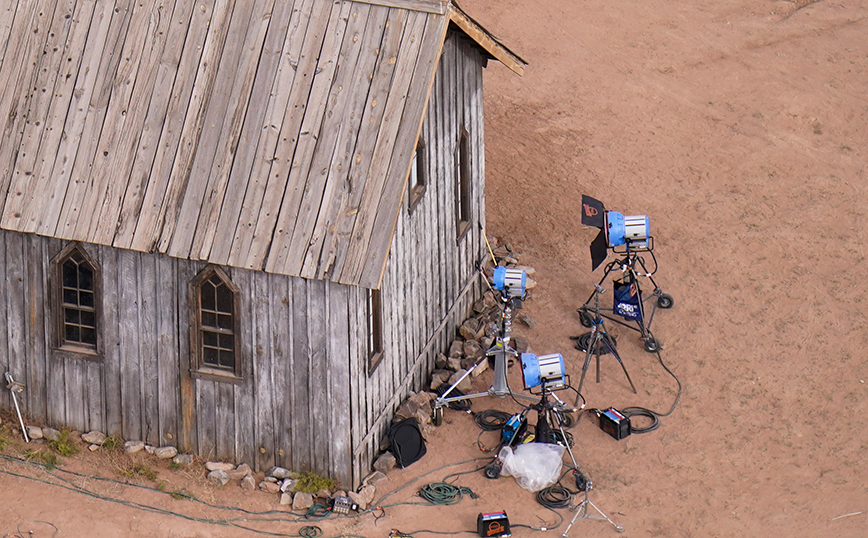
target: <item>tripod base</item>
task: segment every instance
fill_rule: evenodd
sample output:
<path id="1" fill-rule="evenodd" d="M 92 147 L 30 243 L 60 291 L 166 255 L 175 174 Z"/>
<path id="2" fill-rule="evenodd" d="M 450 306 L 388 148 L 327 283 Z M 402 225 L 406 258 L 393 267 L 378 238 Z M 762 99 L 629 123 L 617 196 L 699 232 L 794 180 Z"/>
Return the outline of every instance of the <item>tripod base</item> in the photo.
<path id="1" fill-rule="evenodd" d="M 607 521 L 614 526 L 616 531 L 619 533 L 623 533 L 625 528 L 615 523 L 600 509 L 593 502 L 588 499 L 588 491 L 585 491 L 585 498 L 576 507 L 576 513 L 562 535 L 564 538 L 568 538 L 568 532 L 575 522 L 580 519 L 595 519 Z M 597 513 L 589 513 L 589 507 L 594 509 Z"/>

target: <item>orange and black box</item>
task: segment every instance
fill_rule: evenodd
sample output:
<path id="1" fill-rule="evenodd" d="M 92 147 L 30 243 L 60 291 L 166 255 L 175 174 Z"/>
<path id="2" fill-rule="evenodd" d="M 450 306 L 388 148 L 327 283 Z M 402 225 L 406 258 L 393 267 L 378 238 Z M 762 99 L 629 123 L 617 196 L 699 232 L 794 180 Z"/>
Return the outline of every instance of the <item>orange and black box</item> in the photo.
<path id="1" fill-rule="evenodd" d="M 477 520 L 477 526 L 478 532 L 481 537 L 506 537 L 511 536 L 510 527 L 506 511 L 501 512 L 487 513 L 486 514 L 480 513 Z"/>

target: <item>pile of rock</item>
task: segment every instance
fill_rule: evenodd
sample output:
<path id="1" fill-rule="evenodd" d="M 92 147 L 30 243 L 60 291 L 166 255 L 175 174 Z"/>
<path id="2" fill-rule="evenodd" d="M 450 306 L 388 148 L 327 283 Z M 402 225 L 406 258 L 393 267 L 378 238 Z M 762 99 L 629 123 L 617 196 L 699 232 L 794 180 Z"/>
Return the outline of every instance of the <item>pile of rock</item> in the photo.
<path id="1" fill-rule="evenodd" d="M 329 501 L 338 497 L 349 497 L 359 510 L 366 510 L 373 501 L 376 490 L 374 483 L 386 477 L 380 473 L 373 473 L 366 478 L 358 491 L 351 491 L 322 489 L 316 493 L 304 491 L 296 491 L 297 481 L 300 474 L 281 467 L 275 466 L 267 471 L 264 478 L 259 484 L 259 490 L 271 494 L 279 495 L 279 503 L 286 506 L 290 506 L 293 511 L 302 511 L 307 510 L 316 504 L 329 506 Z"/>
<path id="2" fill-rule="evenodd" d="M 212 461 L 207 461 L 204 466 L 208 470 L 207 479 L 215 485 L 224 486 L 231 481 L 239 481 L 241 488 L 247 491 L 255 491 L 256 483 L 252 469 L 248 464 L 243 463 L 237 466 L 231 463 Z"/>

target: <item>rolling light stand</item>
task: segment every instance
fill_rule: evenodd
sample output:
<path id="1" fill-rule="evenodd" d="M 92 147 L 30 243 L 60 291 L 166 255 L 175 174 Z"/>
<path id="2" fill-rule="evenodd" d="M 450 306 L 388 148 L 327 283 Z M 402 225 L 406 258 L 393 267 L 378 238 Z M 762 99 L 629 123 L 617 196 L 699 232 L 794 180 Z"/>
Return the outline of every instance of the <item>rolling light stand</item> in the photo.
<path id="1" fill-rule="evenodd" d="M 615 348 L 614 341 L 604 327 L 604 316 L 600 313 L 599 296 L 605 291 L 600 284 L 596 284 L 594 292 L 589 302 L 594 300 L 594 307 L 588 311 L 593 313 L 593 317 L 589 316 L 591 329 L 590 336 L 585 350 L 586 354 L 578 389 L 580 395 L 592 357 L 596 357 L 596 381 L 600 383 L 600 355 L 611 353 L 620 365 L 634 393 L 638 393 L 623 362 Z M 578 405 L 578 396 L 576 401 Z"/>
<path id="2" fill-rule="evenodd" d="M 653 278 L 653 273 L 647 270 L 644 260 L 638 253 L 630 248 L 630 243 L 626 244 L 626 251 L 622 258 L 610 262 L 605 266 L 604 273 L 597 286 L 601 286 L 613 271 L 620 270 L 622 274 L 620 283 L 624 286 L 630 286 L 631 294 L 635 295 L 634 303 L 629 311 L 617 311 L 615 307 L 604 310 L 612 314 L 601 314 L 606 318 L 639 333 L 643 341 L 645 350 L 650 353 L 656 352 L 660 344 L 650 331 L 656 309 L 671 309 L 674 301 L 671 295 L 663 293 Z M 596 289 L 583 305 L 577 310 L 583 326 L 591 328 L 593 320 L 591 314 L 597 311 L 589 306 L 597 293 Z M 647 277 L 654 286 L 652 293 L 648 296 L 644 297 L 639 284 L 639 277 Z M 646 317 L 647 309 L 645 303 L 653 299 L 650 315 Z M 635 326 L 615 317 L 616 314 L 624 318 L 635 322 Z"/>
<path id="3" fill-rule="evenodd" d="M 528 401 L 536 401 L 536 399 L 511 390 L 508 384 L 507 375 L 508 359 L 518 357 L 518 352 L 510 346 L 513 308 L 520 308 L 525 292 L 525 271 L 497 267 L 494 276 L 494 289 L 500 292 L 500 299 L 504 304 L 495 341 L 485 354 L 439 397 L 433 403 L 433 423 L 438 426 L 442 423 L 443 407 L 453 403 L 480 397 L 491 396 L 502 398 L 509 396 Z M 473 394 L 448 396 L 483 360 L 494 359 L 494 375 L 493 384 L 487 391 Z"/>

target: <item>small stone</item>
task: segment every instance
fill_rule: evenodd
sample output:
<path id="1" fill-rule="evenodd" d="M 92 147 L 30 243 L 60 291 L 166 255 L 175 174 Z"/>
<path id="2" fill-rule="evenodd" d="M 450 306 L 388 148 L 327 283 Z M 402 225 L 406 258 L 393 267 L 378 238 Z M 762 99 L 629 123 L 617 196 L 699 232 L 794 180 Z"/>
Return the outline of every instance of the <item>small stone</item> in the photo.
<path id="1" fill-rule="evenodd" d="M 145 448 L 145 442 L 138 440 L 132 440 L 124 442 L 124 451 L 129 454 L 131 454 L 139 452 Z"/>
<path id="2" fill-rule="evenodd" d="M 92 431 L 81 435 L 81 438 L 85 443 L 92 444 L 102 445 L 108 437 L 104 433 L 97 431 Z"/>
<path id="3" fill-rule="evenodd" d="M 489 369 L 489 361 L 485 360 L 479 363 L 471 372 L 471 377 L 475 378 L 479 376 L 487 370 Z"/>
<path id="4" fill-rule="evenodd" d="M 249 465 L 243 463 L 234 469 L 229 471 L 228 472 L 230 479 L 235 480 L 240 480 L 244 477 L 248 475 L 252 474 L 252 470 Z"/>
<path id="5" fill-rule="evenodd" d="M 419 406 L 411 400 L 407 400 L 401 404 L 395 414 L 395 419 L 400 420 L 412 417 L 419 410 Z"/>
<path id="6" fill-rule="evenodd" d="M 246 491 L 254 491 L 256 487 L 256 482 L 252 475 L 249 474 L 243 477 L 239 486 Z"/>
<path id="7" fill-rule="evenodd" d="M 234 464 L 223 462 L 209 461 L 205 463 L 206 470 L 210 471 L 214 471 L 218 470 L 222 471 L 227 472 L 234 469 Z"/>
<path id="8" fill-rule="evenodd" d="M 520 265 L 516 267 L 516 269 L 525 271 L 526 275 L 531 275 L 535 273 L 535 269 L 532 267 L 524 265 Z"/>
<path id="9" fill-rule="evenodd" d="M 475 340 L 484 334 L 484 325 L 477 318 L 468 318 L 459 329 L 459 332 L 465 340 Z"/>
<path id="10" fill-rule="evenodd" d="M 485 303 L 483 298 L 479 299 L 473 303 L 473 311 L 478 314 L 483 312 L 486 308 Z"/>
<path id="11" fill-rule="evenodd" d="M 286 478 L 279 482 L 278 483 L 280 492 L 289 493 L 294 492 L 295 488 L 295 480 L 291 478 Z"/>
<path id="12" fill-rule="evenodd" d="M 437 370 L 441 370 L 446 368 L 447 362 L 447 358 L 445 354 L 440 353 L 435 360 L 435 369 Z"/>
<path id="13" fill-rule="evenodd" d="M 535 288 L 537 284 L 538 283 L 534 280 L 528 277 L 527 279 L 526 277 L 526 283 L 525 288 L 529 290 Z"/>
<path id="14" fill-rule="evenodd" d="M 207 476 L 208 480 L 216 484 L 223 486 L 229 482 L 229 477 L 228 473 L 224 470 L 217 469 L 209 472 Z"/>
<path id="15" fill-rule="evenodd" d="M 530 316 L 522 312 L 517 318 L 518 321 L 523 324 L 527 327 L 533 329 L 537 324 L 536 320 Z"/>
<path id="16" fill-rule="evenodd" d="M 321 489 L 317 492 L 317 496 L 318 498 L 327 499 L 331 496 L 331 494 L 330 490 L 326 489 Z"/>
<path id="17" fill-rule="evenodd" d="M 192 465 L 194 458 L 192 454 L 179 454 L 172 458 L 173 462 L 178 465 L 187 466 Z"/>
<path id="18" fill-rule="evenodd" d="M 454 340 L 451 344 L 449 350 L 449 357 L 460 357 L 463 352 L 463 341 L 459 340 Z"/>
<path id="19" fill-rule="evenodd" d="M 91 452 L 94 452 L 100 448 L 100 445 L 94 443 L 89 445 L 88 448 Z"/>
<path id="20" fill-rule="evenodd" d="M 461 360 L 461 369 L 467 370 L 471 370 L 476 365 L 477 359 L 471 358 L 469 357 Z"/>
<path id="21" fill-rule="evenodd" d="M 369 484 L 362 487 L 359 492 L 366 506 L 372 503 L 374 499 L 376 490 L 375 486 Z"/>
<path id="22" fill-rule="evenodd" d="M 485 353 L 485 349 L 475 340 L 466 341 L 463 347 L 464 354 L 468 357 L 476 359 L 482 357 Z"/>
<path id="23" fill-rule="evenodd" d="M 282 493 L 280 497 L 280 502 L 279 500 L 280 505 L 291 505 L 293 500 L 292 495 L 287 493 Z"/>
<path id="24" fill-rule="evenodd" d="M 144 449 L 148 454 L 153 455 L 156 449 L 154 446 L 146 444 L 144 448 Z"/>
<path id="25" fill-rule="evenodd" d="M 452 371 L 456 371 L 461 368 L 462 359 L 459 355 L 459 357 L 451 357 L 447 359 L 447 369 Z"/>
<path id="26" fill-rule="evenodd" d="M 259 483 L 259 487 L 261 491 L 272 494 L 277 493 L 281 490 L 278 484 L 274 482 L 263 481 Z"/>
<path id="27" fill-rule="evenodd" d="M 492 292 L 489 289 L 483 296 L 484 304 L 486 309 L 490 309 L 498 304 L 497 300 Z"/>
<path id="28" fill-rule="evenodd" d="M 486 350 L 490 349 L 494 342 L 494 338 L 489 336 L 484 336 L 479 339 L 479 343 L 481 347 L 485 350 Z"/>
<path id="29" fill-rule="evenodd" d="M 26 425 L 26 429 L 28 437 L 32 440 L 43 439 L 43 432 L 41 427 L 30 425 Z"/>
<path id="30" fill-rule="evenodd" d="M 387 479 L 386 474 L 378 470 L 376 470 L 369 474 L 362 482 L 363 485 L 376 484 L 381 481 Z"/>
<path id="31" fill-rule="evenodd" d="M 460 369 L 453 374 L 450 378 L 448 382 L 450 386 L 457 384 L 456 388 L 462 392 L 467 393 L 471 390 L 472 386 L 471 385 L 470 376 L 465 377 L 461 379 L 467 371 L 463 369 Z M 459 383 L 459 379 L 461 380 Z"/>
<path id="32" fill-rule="evenodd" d="M 163 446 L 155 449 L 154 454 L 157 458 L 162 459 L 170 459 L 175 457 L 178 453 L 176 447 L 172 446 Z"/>
<path id="33" fill-rule="evenodd" d="M 291 473 L 290 471 L 286 469 L 281 467 L 275 466 L 270 469 L 266 474 L 268 476 L 272 476 L 278 479 L 282 479 L 289 478 Z"/>
<path id="34" fill-rule="evenodd" d="M 278 479 L 272 476 L 266 476 L 264 479 L 264 481 L 268 482 L 272 482 L 274 483 L 278 482 Z"/>
<path id="35" fill-rule="evenodd" d="M 385 452 L 379 456 L 375 462 L 374 461 L 373 468 L 377 471 L 383 473 L 384 475 L 396 467 L 397 463 L 396 457 L 390 452 Z"/>
<path id="36" fill-rule="evenodd" d="M 367 508 L 367 504 L 363 502 L 363 497 L 359 493 L 352 491 L 348 492 L 348 496 L 358 507 L 361 512 Z"/>
<path id="37" fill-rule="evenodd" d="M 292 506 L 292 510 L 305 510 L 309 508 L 313 505 L 313 494 L 306 492 L 296 492 L 293 497 Z"/>
<path id="38" fill-rule="evenodd" d="M 60 432 L 53 428 L 47 427 L 43 427 L 41 431 L 42 436 L 50 441 L 57 441 L 60 437 Z"/>
<path id="39" fill-rule="evenodd" d="M 347 495 L 347 493 L 345 491 L 341 490 L 336 490 L 334 494 L 334 497 L 346 497 Z"/>
<path id="40" fill-rule="evenodd" d="M 435 390 L 443 384 L 447 382 L 451 374 L 451 372 L 444 370 L 435 370 L 431 375 L 431 382 L 430 386 L 431 390 Z"/>

